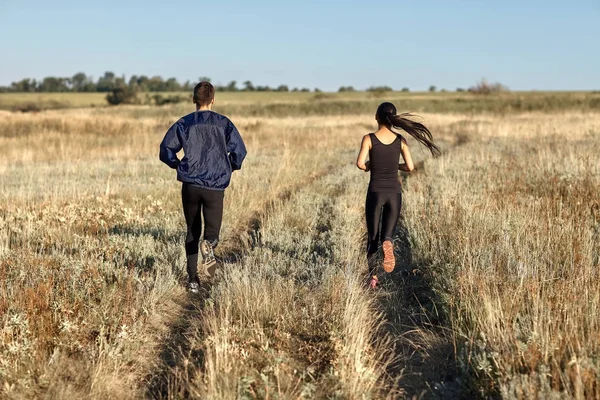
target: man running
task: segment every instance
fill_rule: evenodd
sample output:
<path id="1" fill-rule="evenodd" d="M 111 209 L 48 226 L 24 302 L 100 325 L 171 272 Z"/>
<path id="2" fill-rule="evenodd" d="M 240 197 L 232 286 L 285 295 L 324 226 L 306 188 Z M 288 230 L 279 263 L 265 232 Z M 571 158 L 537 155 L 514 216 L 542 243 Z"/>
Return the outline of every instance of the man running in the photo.
<path id="1" fill-rule="evenodd" d="M 243 141 L 237 129 L 228 118 L 213 111 L 215 89 L 211 83 L 203 81 L 195 86 L 193 95 L 196 111 L 181 118 L 168 130 L 160 146 L 160 160 L 177 171 L 177 179 L 182 182 L 182 201 L 187 230 L 185 245 L 187 260 L 188 290 L 193 293 L 199 292 L 198 261 L 199 246 L 202 254 L 202 275 L 209 278 L 214 276 L 216 262 L 213 251 L 218 244 L 223 212 L 224 191 L 230 183 L 232 171 L 240 169 L 247 152 Z M 182 148 L 185 154 L 181 160 L 176 155 Z M 205 225 L 203 239 L 200 243 L 203 220 Z"/>

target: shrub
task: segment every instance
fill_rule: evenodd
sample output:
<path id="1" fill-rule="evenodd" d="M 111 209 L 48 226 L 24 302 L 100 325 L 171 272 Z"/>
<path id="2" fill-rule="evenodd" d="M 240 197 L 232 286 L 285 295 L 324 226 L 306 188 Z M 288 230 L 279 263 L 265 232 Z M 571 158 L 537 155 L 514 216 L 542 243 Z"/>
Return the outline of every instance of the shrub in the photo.
<path id="1" fill-rule="evenodd" d="M 429 92 L 435 92 L 437 89 L 435 85 L 431 85 L 429 88 Z"/>
<path id="2" fill-rule="evenodd" d="M 380 93 L 384 93 L 389 92 L 394 90 L 391 87 L 387 86 L 372 86 L 365 90 L 368 92 Z"/>
<path id="3" fill-rule="evenodd" d="M 29 112 L 38 112 L 42 110 L 37 104 L 33 103 L 22 103 L 24 104 L 19 104 L 14 107 L 12 111 L 19 112 L 24 112 L 22 113 Z"/>
<path id="4" fill-rule="evenodd" d="M 477 83 L 473 86 L 469 88 L 469 92 L 479 94 L 487 94 L 498 93 L 508 91 L 507 87 L 499 83 L 489 83 L 486 79 L 482 79 L 481 81 Z"/>
<path id="5" fill-rule="evenodd" d="M 331 99 L 332 97 L 332 95 L 320 92 L 317 92 L 313 97 L 314 100 L 322 100 Z"/>
<path id="6" fill-rule="evenodd" d="M 128 104 L 134 104 L 137 102 L 136 91 L 127 87 L 121 87 L 117 88 L 114 88 L 111 93 L 107 94 L 106 98 L 107 102 L 111 105 Z"/>
<path id="7" fill-rule="evenodd" d="M 160 94 L 157 94 L 153 96 L 154 104 L 160 106 L 168 104 L 175 104 L 186 101 L 186 97 L 184 96 L 173 95 L 169 96 L 164 96 Z"/>
<path id="8" fill-rule="evenodd" d="M 369 93 L 371 97 L 376 98 L 380 98 L 386 96 L 387 93 L 394 90 L 391 87 L 387 86 L 374 86 L 376 87 L 371 87 L 365 90 Z"/>

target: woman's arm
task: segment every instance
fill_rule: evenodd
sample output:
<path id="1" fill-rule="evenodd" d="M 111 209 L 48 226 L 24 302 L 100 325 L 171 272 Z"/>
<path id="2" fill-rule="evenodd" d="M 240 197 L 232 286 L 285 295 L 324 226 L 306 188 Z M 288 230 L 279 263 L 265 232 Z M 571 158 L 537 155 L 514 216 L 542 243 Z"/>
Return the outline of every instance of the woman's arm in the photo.
<path id="1" fill-rule="evenodd" d="M 371 141 L 369 135 L 365 135 L 362 140 L 361 147 L 360 151 L 357 158 L 356 164 L 358 168 L 366 172 L 369 170 L 369 163 L 367 159 L 371 145 Z"/>
<path id="2" fill-rule="evenodd" d="M 406 172 L 410 172 L 414 170 L 414 166 L 410 152 L 407 144 L 406 144 L 403 140 L 401 148 L 401 153 L 404 160 L 404 163 L 399 164 L 398 170 Z"/>

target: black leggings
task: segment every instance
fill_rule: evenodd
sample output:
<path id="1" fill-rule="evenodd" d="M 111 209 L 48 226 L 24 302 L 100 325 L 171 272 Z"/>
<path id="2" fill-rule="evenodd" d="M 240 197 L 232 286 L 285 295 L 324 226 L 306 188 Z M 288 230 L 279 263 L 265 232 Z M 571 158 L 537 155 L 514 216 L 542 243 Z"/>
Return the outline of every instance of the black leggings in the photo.
<path id="1" fill-rule="evenodd" d="M 401 193 L 393 192 L 367 192 L 365 212 L 368 232 L 367 257 L 369 258 L 376 253 L 380 242 L 380 236 L 382 242 L 386 240 L 393 240 L 394 233 L 400 214 L 402 199 Z M 380 219 L 381 221 L 381 237 L 380 234 Z"/>
<path id="2" fill-rule="evenodd" d="M 204 221 L 204 239 L 210 242 L 214 248 L 218 244 L 223 212 L 224 191 L 210 190 L 184 183 L 182 187 L 182 199 L 183 207 L 187 228 L 187 233 L 185 245 L 187 260 L 187 270 L 190 281 L 197 281 L 197 268 L 199 243 L 202 230 L 202 216 Z"/>

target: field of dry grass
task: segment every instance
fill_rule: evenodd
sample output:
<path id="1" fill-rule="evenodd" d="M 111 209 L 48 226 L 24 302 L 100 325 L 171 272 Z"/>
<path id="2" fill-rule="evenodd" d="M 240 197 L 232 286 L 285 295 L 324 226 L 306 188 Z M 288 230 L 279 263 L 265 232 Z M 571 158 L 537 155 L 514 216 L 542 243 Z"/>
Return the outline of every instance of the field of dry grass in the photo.
<path id="1" fill-rule="evenodd" d="M 482 117 L 477 124 L 464 127 L 464 134 L 473 140 L 453 150 L 453 155 L 432 164 L 426 173 L 409 180 L 406 186 L 407 198 L 406 217 L 417 249 L 421 249 L 450 316 L 451 330 L 457 338 L 459 367 L 468 373 L 472 392 L 500 393 L 504 398 L 600 398 L 600 382 L 600 174 L 600 117 L 596 114 L 568 113 L 555 115 L 525 114 L 499 120 Z"/>
<path id="2" fill-rule="evenodd" d="M 363 114 L 366 110 L 375 109 L 381 101 L 393 101 L 399 109 L 430 113 L 450 113 L 470 115 L 483 113 L 502 114 L 529 112 L 560 112 L 571 111 L 600 112 L 600 92 L 505 92 L 487 95 L 464 92 L 357 92 L 334 93 L 308 92 L 218 92 L 215 108 L 219 112 L 235 116 L 286 117 L 290 116 Z M 0 110 L 31 112 L 43 110 L 94 107 L 106 109 L 109 113 L 116 112 L 106 101 L 106 93 L 0 93 Z M 146 112 L 172 115 L 174 107 L 185 112 L 190 108 L 191 94 L 186 92 L 141 92 L 137 94 L 137 104 L 152 105 L 157 104 L 154 96 L 179 100 L 176 106 L 147 107 Z M 144 115 L 143 109 L 136 112 Z"/>
<path id="3" fill-rule="evenodd" d="M 185 109 L 183 105 L 155 108 L 140 106 L 0 114 L 0 336 L 0 397 L 13 398 L 359 398 L 469 398 L 499 396 L 506 398 L 600 398 L 600 160 L 600 113 L 589 111 L 505 115 L 490 113 L 421 113 L 445 153 L 434 161 L 412 143 L 414 158 L 426 161 L 418 173 L 404 177 L 404 210 L 396 242 L 398 265 L 376 294 L 360 287 L 365 271 L 363 206 L 368 177 L 353 165 L 362 135 L 373 129 L 373 109 L 349 116 L 326 115 L 253 116 L 249 109 L 225 103 L 249 148 L 248 159 L 227 190 L 222 242 L 216 253 L 223 260 L 216 281 L 193 298 L 185 292 L 184 224 L 175 174 L 158 161 L 158 145 L 166 129 Z"/>

